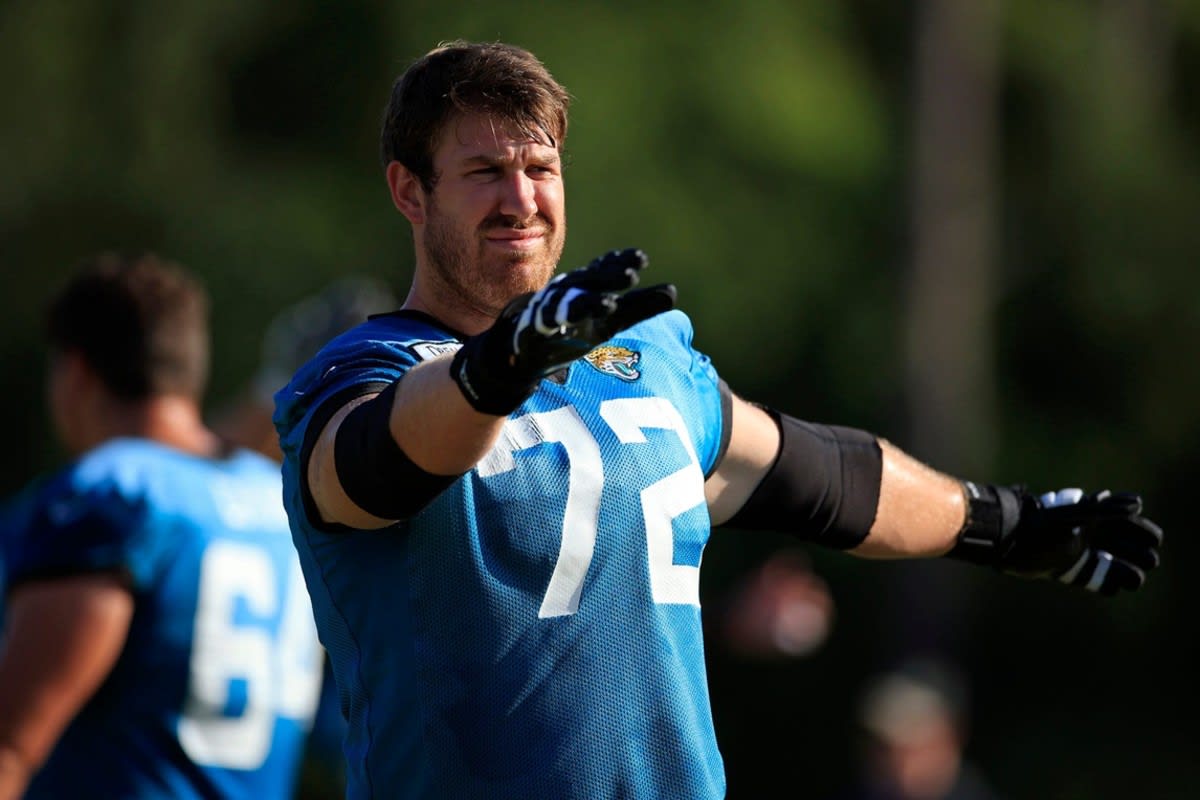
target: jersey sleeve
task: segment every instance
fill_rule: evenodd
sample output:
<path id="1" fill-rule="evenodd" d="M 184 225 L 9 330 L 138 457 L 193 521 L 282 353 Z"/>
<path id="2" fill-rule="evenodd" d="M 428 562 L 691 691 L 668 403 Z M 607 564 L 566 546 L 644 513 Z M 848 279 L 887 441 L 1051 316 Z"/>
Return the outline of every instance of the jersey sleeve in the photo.
<path id="1" fill-rule="evenodd" d="M 732 400 L 728 386 L 719 376 L 710 357 L 693 346 L 694 330 L 690 321 L 683 312 L 677 312 L 683 319 L 681 330 L 682 341 L 691 356 L 691 375 L 695 385 L 700 413 L 697 453 L 705 476 L 711 475 L 720 462 L 728 445 L 731 431 Z"/>
<path id="2" fill-rule="evenodd" d="M 90 475 L 87 460 L 69 469 L 39 492 L 38 500 L 26 515 L 27 529 L 16 539 L 17 551 L 13 556 L 9 578 L 11 583 L 103 571 L 121 571 L 131 580 L 133 588 L 147 585 L 169 555 L 165 551 L 168 540 L 150 535 L 148 520 L 148 502 L 138 489 L 125 484 L 115 476 Z"/>
<path id="3" fill-rule="evenodd" d="M 3 598 L 3 590 L 7 575 L 17 570 L 18 559 L 24 557 L 23 541 L 29 531 L 39 494 L 49 475 L 43 475 L 27 484 L 22 489 L 0 501 L 0 598 Z"/>
<path id="4" fill-rule="evenodd" d="M 347 402 L 359 396 L 379 391 L 398 379 L 421 359 L 406 341 L 382 338 L 367 325 L 355 329 L 333 340 L 312 359 L 300 368 L 292 380 L 275 395 L 275 410 L 273 419 L 285 457 L 299 455 L 311 427 L 316 434 L 329 417 Z M 314 426 L 311 421 L 315 418 L 322 423 Z"/>
<path id="5" fill-rule="evenodd" d="M 341 408 L 357 397 L 380 392 L 422 361 L 452 352 L 461 346 L 461 340 L 424 322 L 398 314 L 375 317 L 333 340 L 298 371 L 292 380 L 275 395 L 275 410 L 273 418 L 283 455 L 285 502 L 290 514 L 303 514 L 315 526 L 324 528 L 315 509 L 304 478 L 308 456 L 329 419 Z"/>

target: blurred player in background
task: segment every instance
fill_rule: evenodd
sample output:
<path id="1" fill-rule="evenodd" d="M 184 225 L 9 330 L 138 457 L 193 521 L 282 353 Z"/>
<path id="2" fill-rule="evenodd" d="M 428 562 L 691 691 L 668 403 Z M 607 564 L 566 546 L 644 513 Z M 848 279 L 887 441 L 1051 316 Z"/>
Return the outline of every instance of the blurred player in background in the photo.
<path id="1" fill-rule="evenodd" d="M 380 141 L 392 201 L 411 226 L 417 258 L 413 281 L 403 307 L 334 338 L 276 394 L 275 422 L 282 441 L 285 502 L 321 632 L 346 706 L 349 798 L 721 798 L 727 786 L 708 699 L 699 597 L 699 565 L 713 525 L 779 531 L 868 558 L 950 557 L 1108 594 L 1137 589 L 1157 562 L 1161 531 L 1143 516 L 1138 496 L 1068 490 L 1036 496 L 1022 489 L 968 482 L 937 472 L 867 431 L 804 422 L 737 397 L 692 343 L 693 330 L 670 285 L 634 288 L 649 259 L 634 248 L 606 253 L 585 267 L 555 276 L 566 233 L 562 159 L 570 96 L 531 52 L 501 43 L 452 42 L 419 58 L 394 84 Z"/>
<path id="2" fill-rule="evenodd" d="M 19 551 L 19 539 L 28 529 L 30 520 L 39 491 L 45 478 L 38 478 L 30 481 L 24 488 L 10 496 L 0 499 L 0 652 L 2 652 L 5 626 L 5 599 L 7 592 L 7 569 Z"/>
<path id="3" fill-rule="evenodd" d="M 219 798 L 265 800 L 291 798 L 320 689 L 322 653 L 316 638 L 310 605 L 281 506 L 279 465 L 257 453 L 229 446 L 201 421 L 201 404 L 209 362 L 208 299 L 202 287 L 183 268 L 150 255 L 131 258 L 106 253 L 86 262 L 49 305 L 47 321 L 50 356 L 48 398 L 55 429 L 74 460 L 27 491 L 9 520 L 24 520 L 7 534 L 7 622 L 0 658 L 0 798 Z"/>
<path id="4" fill-rule="evenodd" d="M 1001 800 L 965 754 L 969 731 L 967 685 L 956 667 L 942 659 L 913 659 L 871 679 L 861 695 L 858 719 L 863 733 L 860 756 L 861 771 L 858 784 L 835 800 Z"/>
<path id="5" fill-rule="evenodd" d="M 220 411 L 213 424 L 218 433 L 232 441 L 260 452 L 278 461 L 282 460 L 277 433 L 271 420 L 274 407 L 274 393 L 286 384 L 294 372 L 330 338 L 366 320 L 369 315 L 395 310 L 399 304 L 393 292 L 381 281 L 362 276 L 351 276 L 336 280 L 320 290 L 281 310 L 273 316 L 263 335 L 259 366 L 236 402 Z"/>
<path id="6" fill-rule="evenodd" d="M 274 393 L 286 383 L 291 375 L 329 339 L 365 321 L 370 315 L 392 311 L 399 303 L 389 288 L 381 282 L 362 276 L 352 276 L 337 280 L 322 289 L 279 311 L 270 321 L 263 336 L 259 366 L 235 403 L 221 410 L 213 422 L 214 430 L 232 442 L 256 450 L 278 462 L 281 458 L 277 434 L 271 420 Z M 324 659 L 322 692 L 308 741 L 297 787 L 297 800 L 332 800 L 345 796 L 345 757 L 342 751 L 345 723 L 329 661 Z"/>
<path id="7" fill-rule="evenodd" d="M 810 656 L 823 645 L 831 632 L 835 617 L 834 601 L 827 582 L 811 568 L 810 558 L 797 546 L 783 548 L 769 555 L 762 564 L 741 574 L 712 607 L 706 607 L 706 617 L 715 613 L 714 629 L 721 642 L 733 653 L 752 660 L 779 661 Z"/>

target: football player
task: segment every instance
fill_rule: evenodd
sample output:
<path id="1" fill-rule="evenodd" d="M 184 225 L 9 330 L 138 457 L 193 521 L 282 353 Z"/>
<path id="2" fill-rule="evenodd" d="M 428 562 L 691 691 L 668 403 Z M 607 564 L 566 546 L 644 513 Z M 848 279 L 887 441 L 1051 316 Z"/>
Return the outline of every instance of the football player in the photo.
<path id="1" fill-rule="evenodd" d="M 15 530 L 8 530 L 6 634 L 0 650 L 0 798 L 224 798 L 253 800 L 290 799 L 320 689 L 321 657 L 310 605 L 282 507 L 278 463 L 250 450 L 230 447 L 203 424 L 200 412 L 209 354 L 207 296 L 184 269 L 150 255 L 129 258 L 106 253 L 87 262 L 54 299 L 48 311 L 49 404 L 56 430 L 74 460 L 27 491 Z"/>

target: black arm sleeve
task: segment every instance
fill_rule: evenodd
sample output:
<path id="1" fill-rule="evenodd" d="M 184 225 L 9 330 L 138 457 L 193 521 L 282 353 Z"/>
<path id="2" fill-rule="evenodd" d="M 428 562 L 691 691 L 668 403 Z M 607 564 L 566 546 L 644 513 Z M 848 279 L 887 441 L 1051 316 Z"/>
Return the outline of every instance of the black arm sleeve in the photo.
<path id="1" fill-rule="evenodd" d="M 722 527 L 785 532 L 822 545 L 840 549 L 854 548 L 865 539 L 874 521 L 878 503 L 882 470 L 882 452 L 875 435 L 857 429 L 804 422 L 769 408 L 763 408 L 776 422 L 781 432 L 781 447 L 774 464 L 742 508 Z"/>
<path id="2" fill-rule="evenodd" d="M 401 520 L 417 514 L 460 476 L 434 475 L 417 466 L 399 446 L 390 432 L 390 415 L 399 381 L 388 386 L 379 395 L 357 406 L 341 421 L 334 444 L 335 468 L 344 493 L 361 509 L 382 519 Z M 307 447 L 303 465 L 306 472 L 311 449 Z"/>

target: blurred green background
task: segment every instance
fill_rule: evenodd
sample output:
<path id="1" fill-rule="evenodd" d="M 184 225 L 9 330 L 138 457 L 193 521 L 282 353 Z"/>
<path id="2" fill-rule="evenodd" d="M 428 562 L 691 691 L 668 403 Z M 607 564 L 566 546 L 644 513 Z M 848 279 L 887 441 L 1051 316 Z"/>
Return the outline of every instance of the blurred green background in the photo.
<path id="1" fill-rule="evenodd" d="M 1050 489 L 1065 485 L 1139 490 L 1166 533 L 1165 563 L 1143 592 L 1111 601 L 945 562 L 881 564 L 813 550 L 838 606 L 834 631 L 821 651 L 785 665 L 738 660 L 710 641 L 714 709 L 733 797 L 826 798 L 855 770 L 854 698 L 866 677 L 903 655 L 933 650 L 959 661 L 972 682 L 972 757 L 1007 798 L 1189 798 L 1198 784 L 1195 601 L 1185 571 L 1196 557 L 1189 510 L 1200 461 L 1200 2 L 1115 0 L 707 2 L 418 2 L 9 0 L 0 4 L 0 55 L 5 121 L 0 128 L 0 359 L 8 388 L 0 403 L 11 434 L 0 464 L 0 493 L 61 460 L 43 407 L 41 313 L 46 298 L 79 259 L 100 249 L 153 249 L 198 271 L 214 297 L 215 359 L 209 406 L 231 402 L 257 363 L 260 338 L 273 312 L 348 273 L 382 278 L 403 295 L 413 263 L 407 225 L 391 206 L 376 155 L 377 125 L 392 79 L 413 59 L 444 38 L 504 39 L 534 50 L 575 96 L 569 140 L 567 266 L 614 247 L 639 246 L 651 255 L 653 279 L 673 281 L 698 330 L 696 340 L 737 392 L 805 418 L 872 429 L 937 467 L 967 477 Z M 705 556 L 703 592 L 712 597 L 786 538 L 718 531 Z"/>

